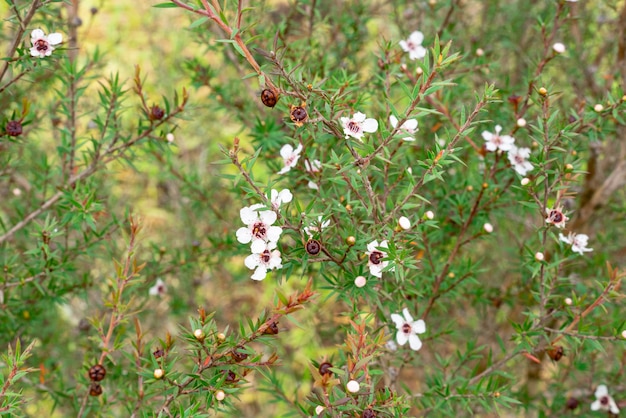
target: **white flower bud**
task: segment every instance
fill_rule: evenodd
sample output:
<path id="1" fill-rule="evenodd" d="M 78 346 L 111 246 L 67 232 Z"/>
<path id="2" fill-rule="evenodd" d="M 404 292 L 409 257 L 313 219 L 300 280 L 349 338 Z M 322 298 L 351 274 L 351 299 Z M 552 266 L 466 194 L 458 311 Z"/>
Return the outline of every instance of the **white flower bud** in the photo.
<path id="1" fill-rule="evenodd" d="M 568 304 L 568 306 L 573 304 L 573 300 L 571 298 L 567 297 L 564 301 L 567 306 Z"/>
<path id="2" fill-rule="evenodd" d="M 485 223 L 483 227 L 486 232 L 489 233 L 493 232 L 493 228 L 492 224 L 488 223 Z"/>
<path id="3" fill-rule="evenodd" d="M 354 281 L 356 287 L 361 288 L 365 286 L 367 282 L 366 278 L 363 276 L 357 276 Z"/>
<path id="4" fill-rule="evenodd" d="M 16 196 L 16 197 L 21 195 L 22 193 L 21 189 L 17 188 L 14 188 L 12 191 L 13 195 Z"/>
<path id="5" fill-rule="evenodd" d="M 398 224 L 402 229 L 406 230 L 410 229 L 411 225 L 411 224 L 410 220 L 406 217 L 403 216 L 398 219 Z"/>
<path id="6" fill-rule="evenodd" d="M 553 49 L 556 53 L 561 54 L 565 52 L 566 48 L 564 44 L 559 42 L 558 42 L 553 45 Z"/>
<path id="7" fill-rule="evenodd" d="M 350 380 L 347 384 L 346 387 L 349 392 L 354 393 L 358 392 L 360 389 L 360 385 L 358 382 L 354 380 Z"/>
<path id="8" fill-rule="evenodd" d="M 545 258 L 543 253 L 542 252 L 538 252 L 536 253 L 535 254 L 535 259 L 538 261 L 543 261 L 544 259 Z"/>
<path id="9" fill-rule="evenodd" d="M 426 218 L 430 220 L 434 219 L 434 213 L 431 211 L 427 211 L 425 214 Z"/>
<path id="10" fill-rule="evenodd" d="M 523 178 L 521 181 L 521 185 L 524 186 L 528 185 L 530 183 L 530 179 L 528 178 Z"/>
<path id="11" fill-rule="evenodd" d="M 220 390 L 219 390 L 215 392 L 215 398 L 219 401 L 223 401 L 225 399 L 226 395 L 224 391 Z"/>
<path id="12" fill-rule="evenodd" d="M 203 340 L 205 336 L 205 335 L 202 329 L 195 329 L 193 333 L 195 338 L 198 340 Z"/>
<path id="13" fill-rule="evenodd" d="M 484 50 L 481 48 L 477 48 L 475 52 L 478 57 L 482 57 L 484 54 Z"/>
<path id="14" fill-rule="evenodd" d="M 174 142 L 175 138 L 175 137 L 172 133 L 168 133 L 166 136 L 166 140 L 170 143 Z"/>
<path id="15" fill-rule="evenodd" d="M 154 378 L 158 380 L 162 378 L 163 377 L 165 373 L 164 370 L 159 368 L 160 369 L 155 369 L 153 373 Z"/>
<path id="16" fill-rule="evenodd" d="M 318 405 L 315 409 L 315 411 L 316 415 L 320 415 L 325 409 L 325 407 L 321 405 Z"/>
<path id="17" fill-rule="evenodd" d="M 594 111 L 600 113 L 598 112 L 602 112 L 604 110 L 604 106 L 601 104 L 596 104 L 594 107 Z"/>
<path id="18" fill-rule="evenodd" d="M 626 339 L 626 330 L 623 330 L 621 336 L 622 334 L 622 337 Z"/>
<path id="19" fill-rule="evenodd" d="M 519 118 L 516 123 L 517 123 L 517 126 L 521 128 L 525 127 L 527 123 L 525 119 L 523 118 Z"/>
<path id="20" fill-rule="evenodd" d="M 422 68 L 418 66 L 416 70 L 417 75 L 419 75 L 423 74 L 423 72 Z"/>

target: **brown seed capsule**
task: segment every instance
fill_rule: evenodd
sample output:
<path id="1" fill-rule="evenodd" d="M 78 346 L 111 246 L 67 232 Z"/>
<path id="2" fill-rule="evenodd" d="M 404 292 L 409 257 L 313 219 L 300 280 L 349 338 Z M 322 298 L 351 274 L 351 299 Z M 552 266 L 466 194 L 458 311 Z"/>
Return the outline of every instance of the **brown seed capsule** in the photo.
<path id="1" fill-rule="evenodd" d="M 321 249 L 321 245 L 319 241 L 315 239 L 309 239 L 306 243 L 305 248 L 307 253 L 314 256 L 320 253 Z"/>
<path id="2" fill-rule="evenodd" d="M 5 131 L 7 135 L 15 137 L 21 135 L 23 131 L 21 122 L 19 121 L 8 121 L 5 127 Z"/>
<path id="3" fill-rule="evenodd" d="M 236 375 L 233 371 L 227 370 L 226 370 L 221 371 L 225 374 L 226 374 L 225 382 L 229 383 L 233 383 L 237 381 L 238 380 Z"/>
<path id="4" fill-rule="evenodd" d="M 153 121 L 162 119 L 165 115 L 165 114 L 164 110 L 159 107 L 158 105 L 153 105 L 150 109 L 149 119 Z"/>
<path id="5" fill-rule="evenodd" d="M 564 350 L 562 346 L 554 346 L 547 350 L 547 353 L 551 359 L 557 362 L 564 356 Z"/>
<path id="6" fill-rule="evenodd" d="M 323 376 L 326 375 L 330 376 L 334 373 L 330 370 L 333 366 L 331 363 L 327 362 L 324 362 L 320 364 L 318 368 L 319 373 Z"/>
<path id="7" fill-rule="evenodd" d="M 235 362 L 240 362 L 245 360 L 249 356 L 247 355 L 249 354 L 238 351 L 240 348 L 244 348 L 242 347 L 238 347 L 237 349 L 233 350 L 231 355 Z"/>
<path id="8" fill-rule="evenodd" d="M 276 90 L 272 89 L 264 89 L 261 93 L 261 100 L 263 104 L 267 107 L 272 108 L 276 105 L 278 101 L 280 96 Z"/>
<path id="9" fill-rule="evenodd" d="M 301 127 L 308 118 L 308 113 L 306 110 L 306 103 L 303 102 L 300 106 L 296 106 L 292 105 L 290 112 L 290 119 L 294 122 L 296 126 Z"/>
<path id="10" fill-rule="evenodd" d="M 278 334 L 279 330 L 276 322 L 272 322 L 264 331 L 263 333 L 269 335 L 274 335 Z"/>
<path id="11" fill-rule="evenodd" d="M 361 416 L 363 418 L 376 418 L 377 416 L 376 412 L 371 409 L 368 409 L 364 410 Z"/>
<path id="12" fill-rule="evenodd" d="M 156 359 L 163 357 L 165 354 L 164 350 L 160 348 L 153 352 L 153 355 L 155 358 Z"/>
<path id="13" fill-rule="evenodd" d="M 102 365 L 98 364 L 93 366 L 89 369 L 89 370 L 88 374 L 90 379 L 95 382 L 97 382 L 101 381 L 105 378 L 106 374 L 106 370 L 105 369 Z"/>
<path id="14" fill-rule="evenodd" d="M 99 396 L 103 393 L 103 390 L 101 385 L 97 383 L 92 383 L 89 390 L 89 395 L 94 397 Z"/>
<path id="15" fill-rule="evenodd" d="M 566 402 L 566 408 L 570 410 L 572 410 L 576 409 L 579 405 L 579 401 L 578 399 L 573 397 L 569 397 Z"/>

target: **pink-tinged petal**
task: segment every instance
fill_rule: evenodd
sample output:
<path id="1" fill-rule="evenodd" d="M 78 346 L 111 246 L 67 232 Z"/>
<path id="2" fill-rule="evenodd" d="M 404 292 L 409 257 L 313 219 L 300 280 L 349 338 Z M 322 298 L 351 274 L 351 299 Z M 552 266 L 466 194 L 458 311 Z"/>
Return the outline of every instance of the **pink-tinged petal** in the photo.
<path id="1" fill-rule="evenodd" d="M 413 332 L 418 333 L 416 334 L 421 334 L 426 332 L 426 327 L 425 323 L 422 319 L 416 320 L 418 321 L 413 322 L 412 327 Z"/>
<path id="2" fill-rule="evenodd" d="M 601 398 L 608 395 L 608 389 L 606 385 L 599 385 L 596 389 L 595 393 L 595 397 L 597 398 Z"/>
<path id="3" fill-rule="evenodd" d="M 45 33 L 40 29 L 36 29 L 31 32 L 31 39 L 35 39 L 34 40 L 43 38 L 45 37 Z"/>
<path id="4" fill-rule="evenodd" d="M 308 188 L 315 190 L 319 190 L 319 186 L 314 182 L 313 181 L 309 181 L 308 184 Z"/>
<path id="5" fill-rule="evenodd" d="M 415 334 L 411 334 L 408 339 L 409 340 L 410 348 L 415 351 L 417 351 L 421 349 L 422 345 L 422 343 L 419 337 Z"/>
<path id="6" fill-rule="evenodd" d="M 283 159 L 286 159 L 290 157 L 293 153 L 293 147 L 289 144 L 287 144 L 283 146 L 280 151 L 280 154 Z"/>
<path id="7" fill-rule="evenodd" d="M 398 120 L 394 115 L 390 115 L 389 118 L 390 123 L 393 128 L 397 128 L 396 127 L 398 123 Z"/>
<path id="8" fill-rule="evenodd" d="M 43 56 L 37 49 L 36 47 L 32 47 L 31 49 L 30 47 L 30 53 L 32 57 L 38 57 L 42 58 Z"/>
<path id="9" fill-rule="evenodd" d="M 483 131 L 481 135 L 485 141 L 491 141 L 494 135 L 490 132 L 487 131 Z"/>
<path id="10" fill-rule="evenodd" d="M 48 40 L 49 44 L 54 45 L 60 44 L 62 41 L 62 35 L 59 33 L 52 33 L 48 35 Z"/>
<path id="11" fill-rule="evenodd" d="M 408 335 L 401 331 L 398 331 L 396 335 L 396 340 L 398 344 L 398 345 L 402 346 L 402 345 L 406 344 L 409 339 Z"/>
<path id="12" fill-rule="evenodd" d="M 600 401 L 598 399 L 591 404 L 591 410 L 594 411 L 598 411 L 600 409 L 601 405 Z"/>
<path id="13" fill-rule="evenodd" d="M 495 152 L 497 150 L 497 146 L 492 142 L 487 142 L 485 145 L 486 150 L 490 152 Z"/>
<path id="14" fill-rule="evenodd" d="M 378 124 L 377 120 L 372 118 L 368 118 L 363 122 L 362 126 L 362 130 L 365 132 L 371 133 L 375 132 L 378 128 Z"/>
<path id="15" fill-rule="evenodd" d="M 302 144 L 300 143 L 299 143 L 295 150 L 294 149 L 293 154 L 300 154 L 303 148 Z"/>
<path id="16" fill-rule="evenodd" d="M 245 244 L 249 243 L 251 241 L 252 237 L 251 231 L 246 227 L 241 227 L 243 228 L 239 228 L 236 232 L 236 236 L 239 243 Z"/>
<path id="17" fill-rule="evenodd" d="M 408 43 L 404 40 L 399 41 L 399 43 L 401 47 L 405 52 L 409 52 L 409 48 Z"/>
<path id="18" fill-rule="evenodd" d="M 559 240 L 571 245 L 571 242 L 570 237 L 567 237 L 565 236 L 561 233 L 559 233 Z"/>
<path id="19" fill-rule="evenodd" d="M 245 258 L 244 263 L 246 267 L 252 270 L 259 266 L 261 262 L 260 256 L 257 254 L 251 254 Z"/>
<path id="20" fill-rule="evenodd" d="M 267 238 L 269 242 L 274 242 L 274 243 L 279 240 L 281 233 L 282 235 L 282 228 L 277 226 L 272 226 L 268 228 L 267 233 Z"/>
<path id="21" fill-rule="evenodd" d="M 342 125 L 345 129 L 348 125 L 350 121 L 350 118 L 346 117 L 341 117 L 340 120 L 342 124 Z"/>
<path id="22" fill-rule="evenodd" d="M 259 216 L 259 219 L 264 223 L 268 225 L 272 225 L 276 220 L 277 216 L 276 212 L 272 211 L 265 210 L 263 211 L 258 212 Z"/>
<path id="23" fill-rule="evenodd" d="M 267 245 L 265 241 L 261 239 L 253 239 L 251 245 L 251 252 L 254 254 L 261 254 L 267 247 Z"/>
<path id="24" fill-rule="evenodd" d="M 414 323 L 413 318 L 408 309 L 409 308 L 404 308 L 402 312 L 406 323 L 410 324 Z"/>
<path id="25" fill-rule="evenodd" d="M 409 38 L 411 42 L 412 42 L 415 44 L 422 44 L 424 37 L 423 33 L 420 31 L 416 31 L 412 32 Z"/>
<path id="26" fill-rule="evenodd" d="M 355 122 L 360 123 L 366 120 L 366 116 L 364 113 L 360 112 L 357 112 L 353 115 L 352 120 Z"/>
<path id="27" fill-rule="evenodd" d="M 409 119 L 403 123 L 402 128 L 403 128 L 411 133 L 414 133 L 418 126 L 418 121 L 415 119 Z"/>
<path id="28" fill-rule="evenodd" d="M 267 270 L 264 266 L 261 266 L 257 267 L 254 273 L 251 277 L 252 281 L 253 280 L 259 281 L 264 280 L 267 274 Z"/>
<path id="29" fill-rule="evenodd" d="M 393 313 L 395 314 L 391 314 L 391 319 L 394 323 L 397 329 L 400 330 L 401 330 L 405 322 L 403 317 L 401 315 L 397 314 Z"/>

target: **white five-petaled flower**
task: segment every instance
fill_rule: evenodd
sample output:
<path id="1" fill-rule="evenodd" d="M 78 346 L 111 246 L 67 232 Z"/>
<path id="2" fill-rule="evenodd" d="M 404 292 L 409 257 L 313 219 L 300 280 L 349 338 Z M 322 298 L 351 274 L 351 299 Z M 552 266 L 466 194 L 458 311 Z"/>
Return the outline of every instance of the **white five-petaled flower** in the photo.
<path id="1" fill-rule="evenodd" d="M 486 142 L 485 146 L 488 151 L 493 152 L 497 150 L 506 151 L 511 150 L 514 146 L 515 139 L 508 135 L 499 135 L 503 128 L 499 125 L 495 125 L 495 134 L 487 131 L 482 131 L 482 137 Z"/>
<path id="2" fill-rule="evenodd" d="M 407 308 L 404 308 L 402 312 L 403 316 L 396 314 L 391 314 L 391 319 L 395 324 L 397 329 L 396 340 L 399 346 L 405 345 L 408 340 L 411 349 L 415 351 L 419 350 L 422 346 L 422 343 L 417 334 L 423 334 L 426 330 L 425 322 L 421 319 L 414 321 Z"/>
<path id="3" fill-rule="evenodd" d="M 298 144 L 298 146 L 294 149 L 291 145 L 287 144 L 280 149 L 280 154 L 283 159 L 284 163 L 284 167 L 277 174 L 283 174 L 291 170 L 297 163 L 299 159 L 302 148 L 302 144 Z"/>
<path id="4" fill-rule="evenodd" d="M 546 212 L 547 216 L 546 219 L 546 223 L 552 224 L 558 228 L 564 229 L 565 223 L 570 219 L 564 215 L 560 206 L 552 209 L 546 208 Z"/>
<path id="5" fill-rule="evenodd" d="M 313 237 L 313 233 L 317 233 L 321 232 L 321 230 L 327 227 L 330 223 L 330 219 L 323 221 L 323 217 L 319 215 L 316 223 L 311 225 L 304 228 L 304 232 L 309 236 L 309 238 Z"/>
<path id="6" fill-rule="evenodd" d="M 389 264 L 389 260 L 383 260 L 387 257 L 387 253 L 379 250 L 378 248 L 388 248 L 388 244 L 386 240 L 382 241 L 380 245 L 376 239 L 367 245 L 368 266 L 371 274 L 379 278 L 382 278 L 382 272 Z"/>
<path id="7" fill-rule="evenodd" d="M 272 207 L 275 211 L 278 211 L 280 207 L 283 203 L 288 203 L 292 201 L 293 197 L 292 193 L 288 189 L 284 189 L 279 192 L 272 188 L 270 196 Z"/>
<path id="8" fill-rule="evenodd" d="M 152 296 L 162 296 L 167 292 L 167 288 L 163 280 L 159 278 L 154 285 L 149 290 L 149 295 Z"/>
<path id="9" fill-rule="evenodd" d="M 591 248 L 587 248 L 589 236 L 585 234 L 577 234 L 571 231 L 566 238 L 561 232 L 559 235 L 559 240 L 571 245 L 572 251 L 578 253 L 582 255 L 586 252 L 590 252 L 594 250 Z"/>
<path id="10" fill-rule="evenodd" d="M 255 271 L 251 277 L 254 280 L 262 280 L 266 277 L 268 270 L 278 269 L 282 268 L 282 260 L 280 251 L 276 250 L 276 242 L 269 242 L 267 243 L 263 243 L 263 246 L 259 246 L 255 248 L 252 248 L 252 254 L 247 257 L 244 261 L 244 264 L 250 269 Z"/>
<path id="11" fill-rule="evenodd" d="M 403 132 L 409 135 L 409 136 L 402 137 L 404 141 L 415 141 L 415 138 L 413 136 L 418 130 L 418 121 L 415 119 L 408 119 L 399 127 L 399 131 Z M 395 129 L 398 123 L 398 119 L 394 115 L 390 115 L 389 118 L 391 126 Z"/>
<path id="12" fill-rule="evenodd" d="M 52 33 L 46 36 L 42 29 L 36 29 L 31 32 L 31 39 L 32 47 L 30 48 L 30 52 L 31 56 L 36 57 L 43 58 L 51 55 L 55 45 L 61 44 L 62 40 L 62 35 L 59 33 Z"/>
<path id="13" fill-rule="evenodd" d="M 409 58 L 412 60 L 421 59 L 425 56 L 427 51 L 422 45 L 424 38 L 423 32 L 418 31 L 412 32 L 407 40 L 401 40 L 399 43 L 401 47 L 404 51 L 409 53 Z"/>
<path id="14" fill-rule="evenodd" d="M 249 207 L 245 207 L 240 210 L 240 216 L 242 221 L 246 226 L 237 230 L 236 235 L 239 242 L 245 244 L 251 242 L 251 249 L 253 253 L 261 253 L 265 248 L 265 244 L 269 242 L 277 242 L 282 232 L 282 228 L 271 225 L 277 220 L 277 214 L 269 210 L 258 210 L 264 207 L 260 204 L 256 204 Z"/>
<path id="15" fill-rule="evenodd" d="M 607 385 L 599 385 L 596 390 L 595 393 L 596 400 L 591 404 L 591 410 L 596 411 L 598 410 L 609 411 L 613 414 L 618 415 L 620 411 L 616 403 L 613 398 L 609 395 Z"/>
<path id="16" fill-rule="evenodd" d="M 344 117 L 340 117 L 346 140 L 351 136 L 362 141 L 362 138 L 365 132 L 372 133 L 378 129 L 378 123 L 376 119 L 370 118 L 366 118 L 366 114 L 357 111 L 352 118 Z"/>
<path id="17" fill-rule="evenodd" d="M 533 165 L 528 160 L 531 152 L 529 148 L 518 148 L 512 144 L 508 152 L 508 156 L 509 160 L 516 172 L 523 176 L 525 176 L 527 172 L 533 170 Z"/>

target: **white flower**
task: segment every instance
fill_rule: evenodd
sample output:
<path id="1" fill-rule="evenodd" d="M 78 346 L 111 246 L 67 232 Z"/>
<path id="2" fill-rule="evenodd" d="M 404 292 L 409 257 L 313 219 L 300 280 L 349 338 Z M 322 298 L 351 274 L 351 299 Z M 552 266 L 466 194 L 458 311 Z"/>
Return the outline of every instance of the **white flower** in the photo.
<path id="1" fill-rule="evenodd" d="M 319 215 L 316 223 L 304 228 L 304 231 L 310 238 L 313 237 L 313 233 L 317 233 L 321 232 L 321 230 L 327 227 L 330 223 L 330 219 L 325 221 L 323 221 L 323 217 Z"/>
<path id="2" fill-rule="evenodd" d="M 253 253 L 244 259 L 244 264 L 251 270 L 255 269 L 254 274 L 250 277 L 254 280 L 262 280 L 266 277 L 267 271 L 282 268 L 282 260 L 280 251 L 276 250 L 276 242 L 270 242 L 265 244 L 262 248 L 252 248 Z"/>
<path id="3" fill-rule="evenodd" d="M 351 380 L 347 383 L 346 387 L 348 391 L 348 392 L 355 393 L 359 391 L 360 389 L 360 385 L 357 381 L 353 380 Z"/>
<path id="4" fill-rule="evenodd" d="M 306 172 L 313 173 L 320 172 L 321 170 L 322 165 L 320 161 L 321 160 L 313 160 L 311 161 L 307 159 L 304 162 Z"/>
<path id="5" fill-rule="evenodd" d="M 249 207 L 245 207 L 240 210 L 240 216 L 242 221 L 246 226 L 237 230 L 236 235 L 239 242 L 244 244 L 252 242 L 251 247 L 253 253 L 259 253 L 265 247 L 265 243 L 270 242 L 277 242 L 282 232 L 282 228 L 271 225 L 277 220 L 277 213 L 267 210 L 257 210 L 264 206 L 260 204 L 256 204 Z"/>
<path id="6" fill-rule="evenodd" d="M 36 29 L 31 32 L 31 42 L 33 46 L 30 48 L 30 52 L 31 56 L 36 57 L 43 58 L 51 55 L 54 49 L 54 45 L 59 45 L 62 41 L 62 35 L 59 33 L 52 33 L 47 36 L 45 34 L 41 29 Z"/>
<path id="7" fill-rule="evenodd" d="M 405 345 L 408 340 L 411 349 L 415 351 L 419 350 L 422 346 L 422 343 L 417 334 L 425 333 L 426 329 L 425 322 L 421 319 L 414 321 L 407 308 L 403 309 L 403 316 L 396 314 L 391 314 L 391 319 L 395 324 L 397 329 L 396 340 L 399 346 Z"/>
<path id="8" fill-rule="evenodd" d="M 284 189 L 279 192 L 272 188 L 270 196 L 270 200 L 274 211 L 278 211 L 278 210 L 283 203 L 288 203 L 292 201 L 293 197 L 292 193 L 288 189 Z"/>
<path id="9" fill-rule="evenodd" d="M 375 132 L 378 128 L 378 123 L 375 119 L 371 118 L 366 118 L 365 114 L 360 112 L 356 112 L 352 118 L 342 117 L 340 118 L 343 126 L 345 137 L 347 139 L 351 136 L 362 141 L 362 138 L 365 132 L 370 133 Z"/>
<path id="10" fill-rule="evenodd" d="M 404 141 L 415 141 L 415 138 L 413 136 L 418 130 L 418 121 L 415 119 L 408 119 L 400 126 L 399 130 L 404 132 L 410 135 L 403 138 Z M 391 126 L 395 129 L 398 123 L 398 119 L 394 115 L 390 115 L 389 118 Z"/>
<path id="11" fill-rule="evenodd" d="M 512 144 L 508 152 L 508 156 L 509 160 L 516 172 L 523 176 L 525 176 L 527 172 L 533 170 L 533 165 L 528 160 L 530 153 L 530 148 L 518 148 Z"/>
<path id="12" fill-rule="evenodd" d="M 423 33 L 419 31 L 414 31 L 407 40 L 401 40 L 399 43 L 401 47 L 405 52 L 409 52 L 409 58 L 412 60 L 421 59 L 425 56 L 427 51 L 422 45 L 424 38 Z"/>
<path id="13" fill-rule="evenodd" d="M 152 296 L 162 296 L 167 292 L 167 288 L 163 280 L 159 278 L 154 285 L 149 290 L 149 295 Z"/>
<path id="14" fill-rule="evenodd" d="M 596 390 L 595 393 L 596 400 L 591 404 L 591 410 L 596 411 L 598 410 L 609 411 L 613 414 L 618 415 L 620 411 L 616 403 L 612 397 L 608 393 L 608 389 L 606 385 L 599 385 Z"/>
<path id="15" fill-rule="evenodd" d="M 497 150 L 506 151 L 511 150 L 514 146 L 515 139 L 508 135 L 499 135 L 503 128 L 499 125 L 496 125 L 495 130 L 495 134 L 487 131 L 482 131 L 482 137 L 486 142 L 485 146 L 487 150 L 493 152 Z"/>
<path id="16" fill-rule="evenodd" d="M 546 223 L 552 224 L 558 228 L 564 228 L 566 222 L 570 219 L 564 215 L 561 208 L 557 207 L 552 209 L 546 208 L 546 215 L 547 213 Z"/>
<path id="17" fill-rule="evenodd" d="M 556 53 L 561 54 L 565 52 L 566 48 L 564 44 L 559 42 L 558 42 L 554 44 L 553 45 L 553 49 Z"/>
<path id="18" fill-rule="evenodd" d="M 589 236 L 585 234 L 578 234 L 570 232 L 567 237 L 560 233 L 559 236 L 559 240 L 571 245 L 572 251 L 579 253 L 581 256 L 585 252 L 590 252 L 594 250 L 590 248 L 587 248 Z"/>
<path id="19" fill-rule="evenodd" d="M 410 229 L 411 225 L 411 224 L 410 220 L 406 217 L 405 216 L 401 216 L 398 220 L 398 224 L 402 229 L 406 230 Z"/>
<path id="20" fill-rule="evenodd" d="M 382 241 L 380 245 L 376 239 L 367 245 L 368 266 L 371 274 L 379 278 L 382 278 L 382 271 L 388 266 L 389 262 L 388 260 L 382 260 L 387 257 L 387 253 L 379 250 L 378 248 L 388 248 L 388 244 L 386 240 Z"/>
<path id="21" fill-rule="evenodd" d="M 277 174 L 283 174 L 291 170 L 291 168 L 295 166 L 299 160 L 300 154 L 302 150 L 302 144 L 298 144 L 295 150 L 291 145 L 287 144 L 280 149 L 280 154 L 283 159 L 285 166 Z"/>

